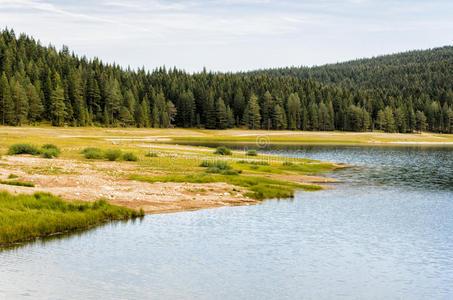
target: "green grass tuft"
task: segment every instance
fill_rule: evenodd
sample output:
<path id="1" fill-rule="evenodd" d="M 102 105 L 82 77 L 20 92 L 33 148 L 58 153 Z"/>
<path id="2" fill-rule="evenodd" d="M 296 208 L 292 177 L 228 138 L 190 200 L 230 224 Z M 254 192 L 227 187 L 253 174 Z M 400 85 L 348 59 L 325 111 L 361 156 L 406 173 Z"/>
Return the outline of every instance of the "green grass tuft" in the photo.
<path id="1" fill-rule="evenodd" d="M 66 202 L 60 198 L 47 193 L 36 193 L 32 195 L 19 195 L 15 196 L 5 192 L 0 192 L 0 244 L 7 244 L 39 237 L 82 229 L 104 222 L 112 220 L 119 220 L 140 217 L 144 215 L 143 210 L 138 211 L 122 207 L 112 205 L 104 200 L 99 200 L 93 203 L 83 202 Z"/>
<path id="2" fill-rule="evenodd" d="M 149 152 L 150 153 L 146 153 L 145 156 L 146 157 L 158 157 L 158 154 L 157 153 Z"/>
<path id="3" fill-rule="evenodd" d="M 8 151 L 8 155 L 14 155 L 25 154 L 38 155 L 40 154 L 40 150 L 35 146 L 30 144 L 14 144 L 10 146 Z"/>
<path id="4" fill-rule="evenodd" d="M 110 149 L 106 151 L 105 151 L 104 155 L 107 160 L 111 161 L 115 161 L 121 157 L 122 155 L 122 151 L 118 149 Z"/>
<path id="5" fill-rule="evenodd" d="M 214 153 L 214 154 L 221 155 L 232 155 L 232 151 L 226 147 L 224 146 L 220 146 L 218 147 L 217 147 Z"/>
<path id="6" fill-rule="evenodd" d="M 33 187 L 35 187 L 36 186 L 32 183 L 23 182 L 19 181 L 0 181 L 0 184 L 2 184 L 16 186 Z"/>
<path id="7" fill-rule="evenodd" d="M 14 174 L 10 174 L 8 177 L 8 179 L 15 179 L 19 177 L 20 176 L 18 176 Z"/>
<path id="8" fill-rule="evenodd" d="M 256 150 L 249 150 L 246 154 L 246 156 L 257 156 L 258 154 Z"/>
<path id="9" fill-rule="evenodd" d="M 85 148 L 81 153 L 83 154 L 86 159 L 102 159 L 104 156 L 104 154 L 102 150 L 98 148 L 88 147 L 90 148 Z"/>
<path id="10" fill-rule="evenodd" d="M 128 161 L 138 161 L 138 157 L 133 153 L 131 152 L 127 152 L 123 154 L 123 160 Z"/>

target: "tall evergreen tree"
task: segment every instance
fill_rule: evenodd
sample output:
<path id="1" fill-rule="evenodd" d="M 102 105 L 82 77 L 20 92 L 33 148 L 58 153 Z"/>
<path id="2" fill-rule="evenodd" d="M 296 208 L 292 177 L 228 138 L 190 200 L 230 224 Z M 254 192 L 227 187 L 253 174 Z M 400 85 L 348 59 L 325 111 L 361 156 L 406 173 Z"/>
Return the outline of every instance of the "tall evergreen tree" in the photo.
<path id="1" fill-rule="evenodd" d="M 64 99 L 64 91 L 62 87 L 60 77 L 58 73 L 56 75 L 56 86 L 54 90 L 52 91 L 51 96 L 51 105 L 52 119 L 52 123 L 57 126 L 61 126 L 63 125 L 66 114 Z"/>
<path id="2" fill-rule="evenodd" d="M 245 110 L 244 117 L 245 124 L 248 128 L 253 129 L 259 129 L 261 124 L 260 121 L 261 121 L 260 108 L 258 104 L 258 98 L 253 94 L 252 94 Z"/>
<path id="3" fill-rule="evenodd" d="M 3 72 L 1 77 L 0 80 L 0 105 L 1 105 L 0 109 L 2 116 L 2 124 L 4 125 L 9 124 L 13 124 L 12 123 L 14 119 L 14 104 L 12 100 L 11 95 L 10 86 L 5 72 Z"/>

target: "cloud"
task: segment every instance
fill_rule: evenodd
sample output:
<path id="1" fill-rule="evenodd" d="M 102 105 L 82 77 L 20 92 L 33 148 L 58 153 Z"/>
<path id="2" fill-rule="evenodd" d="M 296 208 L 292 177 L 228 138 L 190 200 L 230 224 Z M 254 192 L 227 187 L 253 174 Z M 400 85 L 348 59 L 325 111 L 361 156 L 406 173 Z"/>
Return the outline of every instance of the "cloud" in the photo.
<path id="1" fill-rule="evenodd" d="M 242 69 L 284 65 L 291 62 L 295 64 L 318 64 L 328 61 L 336 61 L 356 54 L 361 57 L 375 52 L 376 40 L 382 49 L 422 48 L 437 46 L 433 43 L 451 44 L 453 2 L 445 0 L 429 3 L 425 1 L 391 0 L 282 0 L 278 1 L 262 0 L 134 0 L 130 1 L 118 0 L 89 1 L 85 0 L 0 0 L 0 27 L 8 27 L 58 45 L 67 44 L 78 53 L 102 57 L 133 65 L 141 65 L 153 62 L 154 66 L 174 63 L 189 70 L 206 65 L 216 69 Z"/>

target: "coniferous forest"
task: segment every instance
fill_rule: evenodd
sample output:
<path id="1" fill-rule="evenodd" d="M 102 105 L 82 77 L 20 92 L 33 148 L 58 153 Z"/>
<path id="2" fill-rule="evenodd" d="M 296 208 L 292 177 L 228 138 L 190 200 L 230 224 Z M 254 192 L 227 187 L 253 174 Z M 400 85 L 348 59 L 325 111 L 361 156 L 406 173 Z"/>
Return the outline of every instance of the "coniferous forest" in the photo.
<path id="1" fill-rule="evenodd" d="M 251 129 L 328 130 L 360 131 L 381 130 L 388 132 L 414 132 L 425 131 L 453 133 L 453 46 L 423 51 L 415 51 L 312 68 L 300 67 L 254 71 L 246 73 L 214 73 L 205 71 L 193 74 L 175 69 L 158 68 L 152 71 L 126 69 L 114 64 L 104 64 L 101 60 L 75 56 L 64 46 L 60 51 L 51 46 L 43 46 L 32 38 L 22 34 L 18 36 L 11 30 L 3 30 L 0 35 L 0 124 L 18 126 L 29 124 L 50 123 L 57 126 L 153 127 L 157 128 L 180 127 L 197 127 L 211 129 L 222 129 L 244 126 Z"/>

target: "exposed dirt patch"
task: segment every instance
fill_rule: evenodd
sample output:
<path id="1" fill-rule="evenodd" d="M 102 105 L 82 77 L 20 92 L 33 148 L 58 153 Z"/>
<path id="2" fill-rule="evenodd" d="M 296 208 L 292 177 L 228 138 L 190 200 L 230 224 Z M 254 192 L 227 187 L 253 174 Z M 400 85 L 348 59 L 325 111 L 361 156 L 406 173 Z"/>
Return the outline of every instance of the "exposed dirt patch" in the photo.
<path id="1" fill-rule="evenodd" d="M 58 195 L 67 200 L 94 201 L 101 198 L 106 198 L 110 203 L 137 209 L 142 208 L 148 213 L 157 213 L 183 211 L 217 207 L 255 204 L 259 201 L 243 196 L 245 190 L 225 183 L 209 183 L 205 184 L 183 183 L 150 183 L 128 180 L 128 171 L 137 167 L 128 163 L 116 162 L 88 162 L 64 159 L 54 159 L 50 160 L 31 156 L 4 156 L 0 168 L 0 179 L 5 180 L 11 173 L 19 176 L 15 180 L 34 183 L 35 188 L 4 185 L 0 185 L 0 190 L 6 190 L 14 194 L 22 193 L 47 192 Z M 38 167 L 49 174 L 37 174 L 28 172 L 32 167 Z M 111 173 L 116 175 L 107 175 Z"/>

